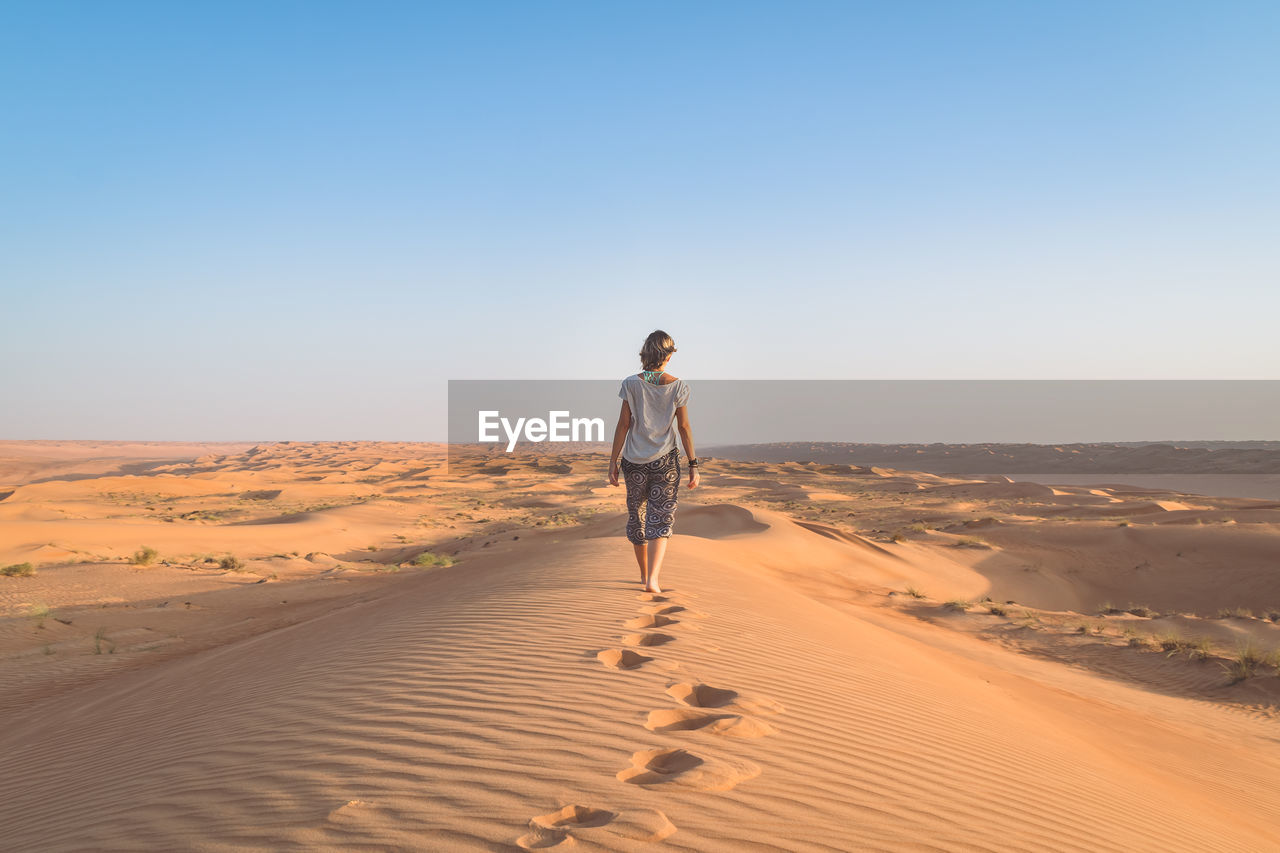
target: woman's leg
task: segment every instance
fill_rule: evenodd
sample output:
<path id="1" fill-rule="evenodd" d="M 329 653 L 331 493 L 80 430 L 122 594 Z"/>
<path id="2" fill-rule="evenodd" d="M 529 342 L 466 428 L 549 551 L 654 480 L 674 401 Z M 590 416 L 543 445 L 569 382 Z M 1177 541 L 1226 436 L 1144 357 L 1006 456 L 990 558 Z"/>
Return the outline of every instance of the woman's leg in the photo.
<path id="1" fill-rule="evenodd" d="M 653 592 L 661 592 L 658 579 L 669 538 L 672 532 L 677 499 L 680 474 L 677 454 L 674 450 L 651 475 L 646 510 L 646 524 L 645 535 L 649 542 L 647 566 L 648 567 L 646 589 Z"/>
<path id="2" fill-rule="evenodd" d="M 661 589 L 658 582 L 658 576 L 660 572 L 668 541 L 668 537 L 659 537 L 651 540 L 648 550 L 648 569 L 645 589 L 651 592 L 660 593 Z"/>
<path id="3" fill-rule="evenodd" d="M 632 542 L 636 559 L 640 570 L 641 584 L 647 584 L 648 580 L 647 554 L 648 550 L 644 534 L 644 525 L 641 518 L 641 513 L 648 493 L 649 479 L 642 466 L 637 466 L 622 458 L 620 465 L 625 481 L 628 516 L 626 526 L 626 537 Z"/>
<path id="4" fill-rule="evenodd" d="M 640 571 L 640 583 L 647 585 L 648 581 L 648 575 L 647 554 L 648 552 L 647 543 L 633 543 L 634 552 Z"/>

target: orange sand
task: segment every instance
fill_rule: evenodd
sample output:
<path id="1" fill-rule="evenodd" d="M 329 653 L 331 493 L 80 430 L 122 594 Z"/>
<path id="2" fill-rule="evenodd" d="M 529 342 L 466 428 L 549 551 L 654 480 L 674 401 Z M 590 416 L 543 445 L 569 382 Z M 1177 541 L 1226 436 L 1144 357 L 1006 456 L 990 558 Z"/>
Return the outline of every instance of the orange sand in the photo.
<path id="1" fill-rule="evenodd" d="M 187 447 L 1 443 L 0 566 L 32 562 L 34 577 L 0 577 L 0 847 L 7 850 L 556 849 L 615 850 L 1274 850 L 1280 848 L 1280 748 L 1276 717 L 1279 677 L 1269 661 L 1234 685 L 1224 669 L 1246 641 L 1264 655 L 1280 648 L 1280 588 L 1276 580 L 1280 509 L 1275 503 L 1147 491 L 970 480 L 837 465 L 709 461 L 702 490 L 683 496 L 660 596 L 641 593 L 622 528 L 622 492 L 605 486 L 601 457 L 475 458 L 444 468 L 440 447 L 357 443 Z M 452 566 L 415 566 L 422 552 L 456 560 Z M 158 553 L 149 566 L 128 562 L 145 545 Z"/>

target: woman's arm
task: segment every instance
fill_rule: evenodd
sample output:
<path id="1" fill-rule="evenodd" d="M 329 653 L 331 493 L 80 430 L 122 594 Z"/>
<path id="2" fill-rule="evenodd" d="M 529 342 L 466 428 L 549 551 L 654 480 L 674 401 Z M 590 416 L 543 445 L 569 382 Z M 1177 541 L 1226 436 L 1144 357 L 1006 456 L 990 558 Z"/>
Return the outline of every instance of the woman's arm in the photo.
<path id="1" fill-rule="evenodd" d="M 691 425 L 686 406 L 679 406 L 676 410 L 677 427 L 687 458 L 695 459 L 696 457 Z M 699 484 L 700 476 L 699 468 L 695 466 L 689 466 L 689 488 L 694 488 Z"/>
<path id="2" fill-rule="evenodd" d="M 627 433 L 631 424 L 631 414 L 628 401 L 624 400 L 621 405 L 620 413 L 614 436 L 611 454 L 608 481 L 610 485 L 615 486 L 619 485 L 619 458 L 624 445 Z"/>

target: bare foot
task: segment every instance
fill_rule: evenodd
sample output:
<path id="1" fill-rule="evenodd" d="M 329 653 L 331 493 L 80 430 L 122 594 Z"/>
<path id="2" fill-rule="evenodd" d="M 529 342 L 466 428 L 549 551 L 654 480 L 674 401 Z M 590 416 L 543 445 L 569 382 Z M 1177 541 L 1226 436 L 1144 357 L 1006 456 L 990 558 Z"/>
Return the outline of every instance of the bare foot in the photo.
<path id="1" fill-rule="evenodd" d="M 650 584 L 645 587 L 644 592 L 659 594 L 663 591 L 655 584 Z"/>

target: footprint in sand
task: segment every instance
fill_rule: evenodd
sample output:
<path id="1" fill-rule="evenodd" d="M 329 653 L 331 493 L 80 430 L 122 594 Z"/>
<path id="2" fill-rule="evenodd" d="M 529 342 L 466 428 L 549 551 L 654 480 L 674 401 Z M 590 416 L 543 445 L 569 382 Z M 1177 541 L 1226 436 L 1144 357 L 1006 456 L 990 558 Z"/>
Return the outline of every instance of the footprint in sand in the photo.
<path id="1" fill-rule="evenodd" d="M 776 733 L 776 729 L 764 721 L 736 713 L 716 712 L 709 713 L 699 708 L 683 708 L 650 711 L 645 727 L 651 731 L 663 733 L 677 731 L 696 731 L 737 738 L 758 738 Z"/>
<path id="2" fill-rule="evenodd" d="M 626 636 L 623 640 L 624 645 L 631 646 L 647 647 L 664 645 L 673 641 L 677 638 L 668 634 L 653 632 L 647 633 L 637 633 Z"/>
<path id="3" fill-rule="evenodd" d="M 610 668 L 622 670 L 634 670 L 655 659 L 627 649 L 611 649 L 599 652 L 596 657 L 601 663 Z"/>
<path id="4" fill-rule="evenodd" d="M 697 708 L 718 708 L 730 705 L 738 698 L 739 694 L 733 690 L 716 688 L 705 684 L 685 682 L 673 685 L 667 689 L 666 693 L 685 705 Z"/>
<path id="5" fill-rule="evenodd" d="M 630 767 L 616 774 L 620 781 L 652 788 L 689 788 L 699 790 L 729 791 L 740 782 L 760 775 L 760 767 L 748 761 L 717 758 L 677 748 L 639 751 L 633 754 Z"/>
<path id="6" fill-rule="evenodd" d="M 675 833 L 676 828 L 661 811 L 649 809 L 640 809 L 621 813 L 579 804 L 570 804 L 554 812 L 534 818 L 529 822 L 529 832 L 517 839 L 516 844 L 523 849 L 540 849 L 576 846 L 575 838 L 607 846 L 607 835 L 643 842 L 658 842 Z"/>
<path id="7" fill-rule="evenodd" d="M 668 616 L 673 614 L 687 611 L 686 607 L 679 605 L 660 604 L 650 607 L 642 608 L 642 613 L 650 615 L 659 615 Z"/>
<path id="8" fill-rule="evenodd" d="M 706 684 L 690 682 L 682 682 L 670 686 L 667 690 L 667 694 L 683 705 L 694 708 L 733 709 L 754 713 L 773 714 L 781 713 L 784 709 L 780 703 L 769 699 L 744 697 L 734 690 L 714 687 Z"/>
<path id="9" fill-rule="evenodd" d="M 656 628 L 671 625 L 679 624 L 679 621 L 663 615 L 645 615 L 631 619 L 624 623 L 624 627 L 635 629 L 641 629 Z"/>

